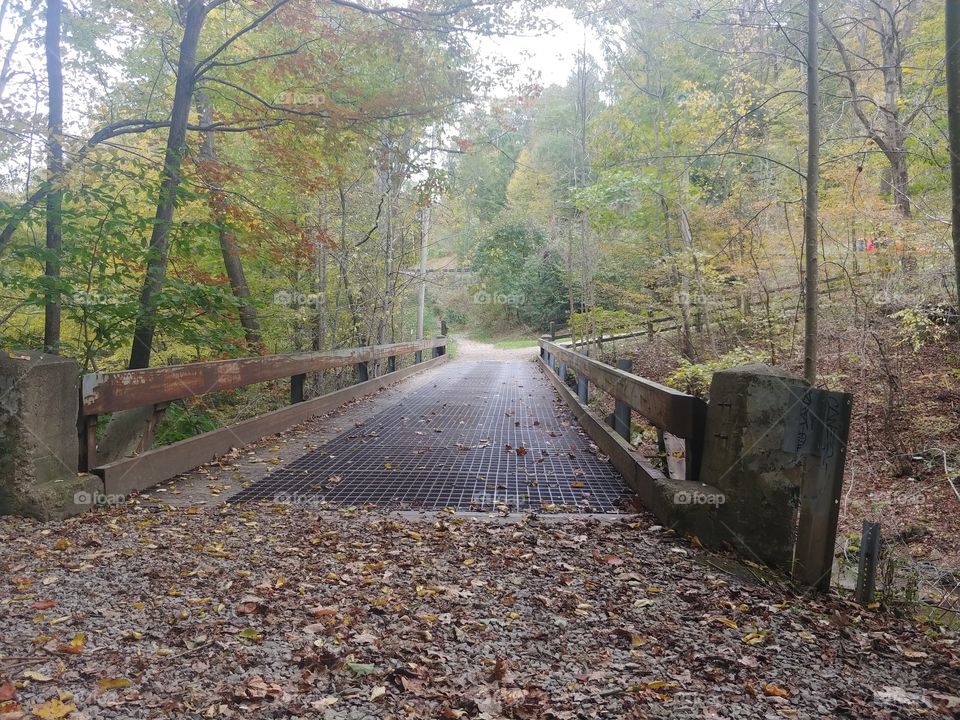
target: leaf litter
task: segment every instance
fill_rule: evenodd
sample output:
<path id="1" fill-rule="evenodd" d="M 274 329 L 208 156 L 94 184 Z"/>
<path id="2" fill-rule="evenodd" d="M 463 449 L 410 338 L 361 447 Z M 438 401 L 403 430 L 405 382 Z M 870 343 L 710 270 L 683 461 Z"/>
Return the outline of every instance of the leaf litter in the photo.
<path id="1" fill-rule="evenodd" d="M 696 561 L 700 550 L 637 514 L 614 519 L 525 517 L 517 520 L 440 513 L 413 519 L 361 508 L 319 514 L 294 505 L 268 503 L 204 508 L 125 506 L 94 511 L 56 524 L 6 518 L 0 528 L 0 720 L 27 718 L 160 718 L 321 717 L 341 720 L 419 718 L 756 718 L 953 716 L 959 710 L 957 638 L 939 628 L 921 627 L 833 598 L 799 597 L 781 585 L 753 585 Z"/>

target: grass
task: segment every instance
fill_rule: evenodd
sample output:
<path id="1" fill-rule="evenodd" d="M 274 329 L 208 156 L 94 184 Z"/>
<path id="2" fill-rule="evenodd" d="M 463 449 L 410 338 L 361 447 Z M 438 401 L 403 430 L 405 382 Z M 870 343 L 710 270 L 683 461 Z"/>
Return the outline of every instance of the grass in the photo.
<path id="1" fill-rule="evenodd" d="M 514 339 L 501 340 L 494 342 L 495 347 L 499 349 L 516 349 L 532 347 L 536 347 L 538 343 L 537 338 L 518 338 Z"/>

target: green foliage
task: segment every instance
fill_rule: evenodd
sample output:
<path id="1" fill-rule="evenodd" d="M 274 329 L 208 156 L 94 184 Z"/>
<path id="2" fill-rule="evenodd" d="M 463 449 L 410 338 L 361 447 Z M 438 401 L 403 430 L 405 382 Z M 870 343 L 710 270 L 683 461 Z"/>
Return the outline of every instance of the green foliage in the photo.
<path id="1" fill-rule="evenodd" d="M 155 435 L 154 446 L 163 446 L 206 432 L 218 429 L 221 424 L 206 404 L 199 402 L 179 401 L 171 404 L 167 409 Z"/>
<path id="2" fill-rule="evenodd" d="M 700 363 L 693 363 L 683 358 L 680 364 L 666 379 L 666 384 L 674 388 L 698 397 L 707 398 L 713 374 L 718 371 L 738 366 L 762 361 L 762 357 L 753 350 L 746 348 L 738 348 L 715 359 Z"/>
<path id="3" fill-rule="evenodd" d="M 599 307 L 593 307 L 586 311 L 573 313 L 569 320 L 569 327 L 574 338 L 579 341 L 586 340 L 592 338 L 625 333 L 638 328 L 642 326 L 643 320 L 638 316 L 624 310 L 609 310 Z"/>
<path id="4" fill-rule="evenodd" d="M 922 309 L 914 308 L 906 308 L 892 314 L 890 317 L 898 321 L 897 331 L 901 343 L 909 345 L 914 352 L 919 352 L 927 343 L 940 343 L 946 335 L 946 328 L 932 320 L 927 312 Z"/>
<path id="5" fill-rule="evenodd" d="M 523 223 L 507 220 L 495 227 L 491 233 L 481 238 L 475 247 L 471 267 L 481 282 L 473 289 L 474 306 L 485 308 L 487 312 L 486 324 L 495 325 L 497 319 L 510 319 L 518 324 L 544 329 L 553 321 L 560 321 L 564 314 L 565 305 L 563 301 L 565 294 L 563 269 L 558 255 L 546 247 L 546 238 L 540 230 Z"/>

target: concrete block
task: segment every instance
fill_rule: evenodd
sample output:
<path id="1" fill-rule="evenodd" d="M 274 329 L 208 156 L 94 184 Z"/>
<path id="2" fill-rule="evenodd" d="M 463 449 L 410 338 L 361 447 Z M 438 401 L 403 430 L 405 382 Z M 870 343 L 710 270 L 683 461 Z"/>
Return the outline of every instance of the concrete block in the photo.
<path id="1" fill-rule="evenodd" d="M 717 520 L 726 531 L 732 544 L 745 555 L 785 570 L 791 569 L 795 542 L 804 457 L 782 449 L 789 409 L 796 402 L 793 390 L 809 387 L 802 379 L 762 364 L 754 364 L 717 372 L 712 379 L 701 478 L 724 494 L 725 502 L 717 507 Z"/>
<path id="2" fill-rule="evenodd" d="M 0 356 L 0 514 L 21 514 L 46 519 L 74 514 L 88 507 L 74 503 L 77 492 L 102 493 L 102 483 L 91 475 L 78 475 L 78 439 L 77 424 L 79 397 L 79 367 L 75 361 L 34 351 L 1 351 Z"/>

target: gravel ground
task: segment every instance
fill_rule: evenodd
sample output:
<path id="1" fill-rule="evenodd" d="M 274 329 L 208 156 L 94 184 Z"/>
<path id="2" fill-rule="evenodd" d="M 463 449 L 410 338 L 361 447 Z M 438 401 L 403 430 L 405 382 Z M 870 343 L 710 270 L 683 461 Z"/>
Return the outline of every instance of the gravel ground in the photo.
<path id="1" fill-rule="evenodd" d="M 319 514 L 290 505 L 166 506 L 127 504 L 52 524 L 5 518 L 0 528 L 0 713 L 0 717 L 141 718 L 517 718 L 887 718 L 956 716 L 960 663 L 956 638 L 842 602 L 797 597 L 781 586 L 752 584 L 723 573 L 707 554 L 637 515 L 611 520 L 527 517 L 511 520 L 442 514 L 419 517 L 355 510 Z"/>

